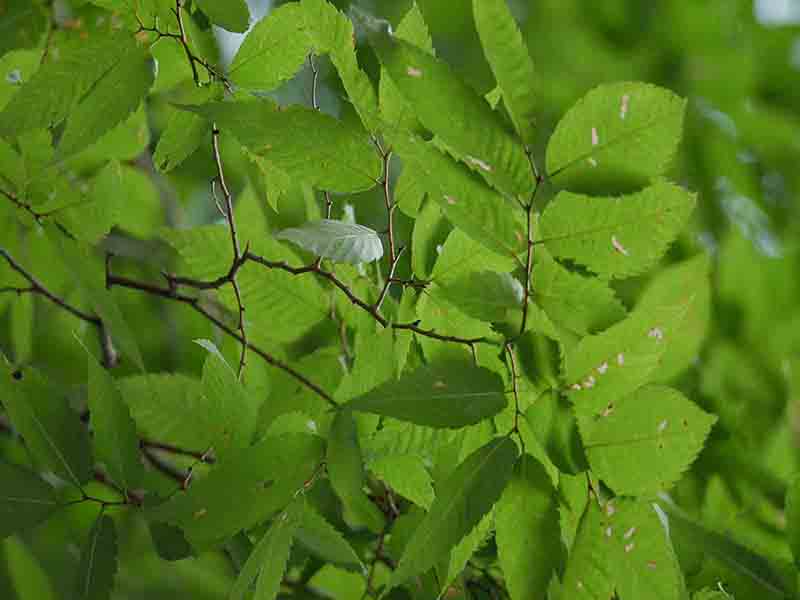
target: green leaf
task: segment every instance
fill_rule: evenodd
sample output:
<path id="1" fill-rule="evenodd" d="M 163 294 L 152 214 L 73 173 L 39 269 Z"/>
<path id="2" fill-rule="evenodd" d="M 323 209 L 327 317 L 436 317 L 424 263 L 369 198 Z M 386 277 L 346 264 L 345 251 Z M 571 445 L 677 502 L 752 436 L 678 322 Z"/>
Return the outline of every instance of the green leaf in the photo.
<path id="1" fill-rule="evenodd" d="M 234 370 L 227 362 L 213 343 L 207 340 L 195 340 L 209 352 L 203 366 L 202 382 L 204 395 L 206 401 L 205 410 L 209 421 L 213 423 L 212 436 L 212 445 L 217 456 L 223 461 L 232 453 L 250 444 L 256 426 L 257 406 L 245 389 Z"/>
<path id="2" fill-rule="evenodd" d="M 147 94 L 154 81 L 154 67 L 147 48 L 137 48 L 132 41 L 127 45 L 122 45 L 119 51 L 124 53 L 120 60 L 96 82 L 88 93 L 70 113 L 66 128 L 58 146 L 58 153 L 62 158 L 74 154 L 96 141 L 109 131 L 129 117 L 138 107 Z"/>
<path id="3" fill-rule="evenodd" d="M 307 58 L 309 51 L 309 43 L 307 33 L 302 29 L 305 22 L 305 13 L 300 3 L 288 3 L 278 7 L 257 23 L 248 34 L 236 54 L 228 71 L 230 79 L 240 88 L 268 91 L 277 87 L 283 82 L 292 78 Z"/>
<path id="4" fill-rule="evenodd" d="M 644 307 L 678 303 L 682 301 L 687 303 L 688 309 L 680 327 L 676 330 L 673 341 L 662 357 L 656 380 L 662 382 L 674 378 L 689 367 L 697 357 L 709 327 L 711 307 L 710 264 L 708 255 L 702 254 L 687 261 L 669 267 L 660 271 L 648 284 L 637 303 L 637 310 L 644 310 Z"/>
<path id="5" fill-rule="evenodd" d="M 177 493 L 166 502 L 150 511 L 150 518 L 179 526 L 196 549 L 207 548 L 240 531 L 263 521 L 288 504 L 294 495 L 315 472 L 323 458 L 323 443 L 318 437 L 305 434 L 286 434 L 265 437 L 254 446 L 240 450 L 212 469 L 204 478 L 195 480 L 187 491 Z"/>
<path id="6" fill-rule="evenodd" d="M 31 454 L 46 467 L 63 479 L 79 488 L 89 479 L 91 468 L 91 457 L 88 437 L 77 415 L 70 408 L 64 397 L 33 369 L 12 370 L 9 365 L 0 363 L 0 388 L 3 392 L 3 403 L 12 425 L 23 437 Z"/>
<path id="7" fill-rule="evenodd" d="M 301 227 L 285 229 L 274 234 L 276 238 L 290 241 L 304 249 L 324 258 L 328 258 L 334 262 L 343 262 L 354 264 L 377 261 L 383 256 L 383 245 L 376 231 L 358 224 L 328 219 L 305 223 Z"/>
<path id="8" fill-rule="evenodd" d="M 677 391 L 666 387 L 648 385 L 615 401 L 613 409 L 601 418 L 589 417 L 578 419 L 581 435 L 593 472 L 618 494 L 647 496 L 669 489 L 696 458 L 716 419 L 703 411 Z"/>
<path id="9" fill-rule="evenodd" d="M 4 108 L 10 100 L 33 75 L 39 67 L 42 53 L 36 50 L 14 50 L 4 54 L 0 60 L 0 109 Z"/>
<path id="10" fill-rule="evenodd" d="M 0 570 L 0 576 L 5 594 L 9 597 L 19 600 L 57 600 L 62 597 L 53 589 L 53 582 L 48 572 L 31 547 L 31 543 L 27 543 L 19 536 L 12 536 L 0 542 L 0 562 L 3 566 Z"/>
<path id="11" fill-rule="evenodd" d="M 510 438 L 496 438 L 467 457 L 447 479 L 441 483 L 437 496 L 429 511 L 412 535 L 388 584 L 389 588 L 396 587 L 411 578 L 420 575 L 432 567 L 465 537 L 469 534 L 500 497 L 511 476 L 517 453 L 516 444 Z"/>
<path id="12" fill-rule="evenodd" d="M 800 477 L 795 476 L 790 483 L 786 494 L 785 507 L 785 511 L 787 527 L 787 535 L 788 541 L 793 553 L 795 565 L 800 564 Z"/>
<path id="13" fill-rule="evenodd" d="M 595 277 L 586 277 L 568 270 L 554 260 L 545 248 L 537 247 L 534 255 L 535 261 L 531 276 L 532 286 L 531 300 L 541 307 L 552 321 L 580 335 L 597 332 L 610 326 L 625 316 L 626 310 L 607 283 Z"/>
<path id="14" fill-rule="evenodd" d="M 176 109 L 172 114 L 158 141 L 153 157 L 153 163 L 160 173 L 167 173 L 178 166 L 196 151 L 203 141 L 208 137 L 210 149 L 210 127 L 206 120 L 200 116 L 192 113 Z M 215 97 L 215 87 L 202 87 L 192 91 L 189 100 L 199 102 L 205 102 Z"/>
<path id="15" fill-rule="evenodd" d="M 622 191 L 640 188 L 667 170 L 674 155 L 681 137 L 686 102 L 668 90 L 644 83 L 625 82 L 602 85 L 592 90 L 564 115 L 548 143 L 546 163 L 549 176 L 560 186 L 577 191 L 603 190 L 610 191 Z"/>
<path id="16" fill-rule="evenodd" d="M 413 215 L 415 219 L 412 234 L 411 261 L 412 269 L 415 276 L 420 279 L 427 279 L 430 275 L 438 256 L 437 248 L 441 248 L 450 231 L 450 225 L 436 202 L 426 200 L 418 214 Z M 404 170 L 404 174 L 409 172 Z M 397 190 L 395 194 L 397 199 Z"/>
<path id="17" fill-rule="evenodd" d="M 585 337 L 565 354 L 565 378 L 569 388 L 569 396 L 579 417 L 591 417 L 614 410 L 614 402 L 657 377 L 661 359 L 675 340 L 693 300 L 693 296 L 679 298 L 674 304 L 655 304 L 638 307 L 627 318 L 599 334 Z"/>
<path id="18" fill-rule="evenodd" d="M 3 488 L 0 492 L 0 539 L 25 531 L 48 519 L 60 506 L 52 487 L 32 471 L 21 466 L 0 460 L 0 478 L 3 482 Z"/>
<path id="19" fill-rule="evenodd" d="M 682 188 L 664 181 L 660 181 L 647 188 L 630 195 L 618 197 L 593 197 L 561 191 L 541 216 L 538 243 L 544 243 L 549 251 L 557 257 L 571 259 L 604 277 L 621 278 L 640 274 L 655 265 L 686 224 L 695 205 L 696 197 Z"/>
<path id="20" fill-rule="evenodd" d="M 101 514 L 90 531 L 89 536 L 82 550 L 80 562 L 78 569 L 75 596 L 76 600 L 106 600 L 110 598 L 114 585 L 114 578 L 118 569 L 117 558 L 117 538 L 113 520 L 108 516 Z"/>
<path id="21" fill-rule="evenodd" d="M 295 539 L 308 550 L 322 560 L 342 567 L 349 570 L 359 571 L 364 567 L 358 556 L 343 535 L 327 521 L 315 510 L 310 505 L 306 504 L 301 521 L 295 535 Z"/>
<path id="22" fill-rule="evenodd" d="M 198 106 L 178 105 L 178 108 L 199 114 L 217 123 L 220 129 L 229 132 L 254 153 L 267 159 L 292 176 L 325 190 L 346 193 L 366 190 L 374 187 L 380 176 L 381 168 L 380 160 L 364 130 L 350 121 L 340 121 L 318 111 L 299 106 L 280 108 L 269 100 L 242 102 L 214 102 Z M 298 135 L 297 131 L 303 131 L 305 135 Z"/>
<path id="23" fill-rule="evenodd" d="M 444 428 L 457 428 L 477 423 L 500 412 L 506 405 L 503 383 L 499 376 L 486 368 L 474 366 L 466 360 L 460 361 L 454 360 L 444 361 L 421 367 L 397 381 L 390 381 L 350 401 L 347 405 L 352 410 L 371 413 L 403 420 L 416 424 Z"/>
<path id="24" fill-rule="evenodd" d="M 385 34 L 375 34 L 373 44 L 383 67 L 397 88 L 413 108 L 422 125 L 434 133 L 461 159 L 474 170 L 478 171 L 493 187 L 509 195 L 526 199 L 534 186 L 529 164 L 521 144 L 508 132 L 487 103 L 453 73 L 448 65 L 412 44 Z M 391 135 L 393 145 L 405 134 Z"/>
<path id="25" fill-rule="evenodd" d="M 247 593 L 253 582 L 257 581 L 253 600 L 272 600 L 277 597 L 282 577 L 287 564 L 294 534 L 298 527 L 303 513 L 303 501 L 300 499 L 295 501 L 283 512 L 276 516 L 269 528 L 251 553 L 241 570 L 229 594 L 230 600 L 242 600 L 247 597 Z"/>
<path id="26" fill-rule="evenodd" d="M 139 441 L 137 437 L 135 424 L 117 386 L 108 371 L 101 367 L 92 355 L 87 353 L 88 369 L 88 403 L 93 433 L 93 444 L 97 461 L 104 463 L 110 478 L 126 492 L 140 487 L 144 473 L 139 454 Z"/>
<path id="27" fill-rule="evenodd" d="M 375 91 L 369 78 L 359 67 L 355 50 L 355 34 L 351 21 L 332 4 L 325 0 L 300 0 L 306 16 L 305 26 L 310 39 L 312 50 L 316 53 L 328 53 L 332 62 L 336 69 L 349 99 L 367 130 L 373 133 L 378 127 L 378 105 Z"/>
<path id="28" fill-rule="evenodd" d="M 124 204 L 124 193 L 131 189 L 126 186 L 125 178 L 127 167 L 123 167 L 117 160 L 112 160 L 93 178 L 90 184 L 90 189 L 83 201 L 58 212 L 58 221 L 72 232 L 81 240 L 92 244 L 96 243 L 111 231 L 112 227 L 121 221 L 120 209 Z"/>
<path id="29" fill-rule="evenodd" d="M 562 600 L 607 598 L 612 597 L 615 590 L 620 600 L 636 600 L 642 598 L 651 598 L 661 600 L 681 600 L 685 593 L 681 573 L 667 533 L 654 506 L 646 502 L 623 499 L 613 499 L 600 506 L 592 499 L 582 520 L 562 582 Z"/>
<path id="30" fill-rule="evenodd" d="M 495 511 L 496 539 L 499 560 L 511 598 L 515 600 L 526 600 L 545 599 L 547 586 L 554 573 L 560 568 L 563 552 L 558 516 L 558 503 L 555 490 L 549 477 L 541 465 L 529 455 L 523 455 L 515 468 L 514 473 L 498 503 Z"/>
<path id="31" fill-rule="evenodd" d="M 524 142 L 530 145 L 534 140 L 534 130 L 537 108 L 535 89 L 538 83 L 532 60 L 522 35 L 507 4 L 507 0 L 473 0 L 472 5 L 476 28 L 485 54 L 502 94 L 503 100 L 517 131 Z"/>
<path id="32" fill-rule="evenodd" d="M 249 28 L 250 15 L 247 3 L 243 0 L 226 0 L 224 3 L 217 0 L 196 0 L 199 7 L 209 18 L 213 23 L 229 31 L 241 33 L 245 32 Z"/>
<path id="33" fill-rule="evenodd" d="M 394 149 L 403 160 L 407 168 L 411 167 L 432 200 L 439 204 L 442 211 L 453 224 L 494 252 L 507 256 L 518 256 L 524 249 L 524 227 L 516 217 L 513 205 L 501 195 L 493 190 L 468 170 L 440 152 L 433 144 L 415 136 L 399 135 L 393 142 Z"/>
<path id="34" fill-rule="evenodd" d="M 340 410 L 336 415 L 331 425 L 328 439 L 327 464 L 331 485 L 347 510 L 353 513 L 359 520 L 363 520 L 373 532 L 380 532 L 384 526 L 384 519 L 377 507 L 370 502 L 363 490 L 365 475 L 362 455 L 358 439 L 357 425 L 350 410 Z"/>
<path id="35" fill-rule="evenodd" d="M 491 322 L 504 320 L 510 310 L 522 310 L 524 291 L 522 284 L 509 273 L 498 273 L 494 271 L 473 271 L 438 288 L 439 292 L 448 301 L 468 315 L 477 319 Z"/>
<path id="36" fill-rule="evenodd" d="M 125 61 L 129 52 L 138 52 L 132 37 L 126 34 L 117 36 L 97 35 L 87 43 L 82 40 L 70 41 L 54 48 L 55 54 L 51 52 L 51 60 L 44 64 L 11 100 L 0 115 L 0 134 L 4 137 L 16 136 L 30 130 L 49 127 L 60 123 L 84 97 L 96 82 L 116 68 L 120 63 Z"/>
<path id="37" fill-rule="evenodd" d="M 368 468 L 377 478 L 381 480 L 397 493 L 407 499 L 428 510 L 436 495 L 432 486 L 432 479 L 421 458 L 413 455 L 390 455 L 381 457 L 369 463 Z"/>
<path id="38" fill-rule="evenodd" d="M 3 18 L 0 24 L 0 57 L 16 48 L 29 48 L 37 45 L 47 29 L 48 21 L 48 14 L 46 6 L 36 0 L 8 0 L 3 7 Z"/>

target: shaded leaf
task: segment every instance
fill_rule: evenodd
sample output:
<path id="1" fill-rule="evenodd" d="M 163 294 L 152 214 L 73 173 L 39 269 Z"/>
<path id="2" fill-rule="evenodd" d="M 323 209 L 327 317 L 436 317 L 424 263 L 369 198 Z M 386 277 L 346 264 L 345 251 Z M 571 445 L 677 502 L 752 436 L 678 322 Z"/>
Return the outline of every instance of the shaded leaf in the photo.
<path id="1" fill-rule="evenodd" d="M 301 521 L 295 534 L 295 539 L 306 548 L 322 560 L 328 563 L 333 563 L 349 570 L 360 571 L 363 567 L 362 563 L 350 544 L 340 532 L 309 505 L 306 504 Z"/>
<path id="2" fill-rule="evenodd" d="M 250 17 L 248 6 L 245 0 L 226 0 L 224 3 L 217 0 L 196 0 L 199 7 L 209 18 L 213 23 L 229 31 L 243 33 L 248 29 Z"/>
<path id="3" fill-rule="evenodd" d="M 460 361 L 454 360 L 444 361 L 421 367 L 397 381 L 390 381 L 350 401 L 347 405 L 352 410 L 387 416 L 426 426 L 445 428 L 457 428 L 477 423 L 500 412 L 506 404 L 503 383 L 499 376 L 486 368 L 474 366 L 466 360 Z"/>
<path id="4" fill-rule="evenodd" d="M 389 582 L 389 588 L 395 587 L 413 577 L 423 573 L 433 566 L 465 537 L 491 509 L 502 493 L 511 475 L 518 454 L 515 443 L 509 438 L 496 438 L 467 457 L 441 485 L 436 498 L 430 509 L 411 537 Z"/>
<path id="5" fill-rule="evenodd" d="M 379 479 L 400 495 L 428 510 L 436 495 L 432 486 L 432 479 L 423 462 L 418 456 L 410 455 L 389 455 L 370 462 L 368 466 L 369 470 Z"/>
<path id="6" fill-rule="evenodd" d="M 194 153 L 200 145 L 210 134 L 211 128 L 203 117 L 186 111 L 174 110 L 169 120 L 157 143 L 153 157 L 153 163 L 159 172 L 166 173 L 177 167 L 186 159 Z M 193 89 L 189 98 L 193 101 L 202 102 L 209 100 L 216 95 L 214 86 Z"/>
<path id="7" fill-rule="evenodd" d="M 355 264 L 379 260 L 383 255 L 383 245 L 378 235 L 374 230 L 361 225 L 328 219 L 305 223 L 301 227 L 282 230 L 275 234 L 275 238 L 291 241 L 302 248 L 322 257 L 327 258 L 335 262 L 344 262 Z"/>
<path id="8" fill-rule="evenodd" d="M 0 493 L 0 540 L 13 534 L 22 532 L 46 520 L 58 509 L 60 505 L 56 498 L 53 488 L 32 471 L 16 464 L 0 461 L 0 479 L 3 483 L 3 487 Z"/>
<path id="9" fill-rule="evenodd" d="M 508 312 L 512 310 L 522 310 L 524 291 L 522 284 L 509 273 L 499 273 L 492 271 L 473 271 L 438 288 L 445 299 L 468 315 L 477 319 L 488 321 L 500 321 L 506 318 Z"/>
<path id="10" fill-rule="evenodd" d="M 75 596 L 76 600 L 105 600 L 111 597 L 114 585 L 114 580 L 117 570 L 117 538 L 113 520 L 108 516 L 102 514 L 95 523 L 83 548 L 77 574 L 77 579 Z"/>

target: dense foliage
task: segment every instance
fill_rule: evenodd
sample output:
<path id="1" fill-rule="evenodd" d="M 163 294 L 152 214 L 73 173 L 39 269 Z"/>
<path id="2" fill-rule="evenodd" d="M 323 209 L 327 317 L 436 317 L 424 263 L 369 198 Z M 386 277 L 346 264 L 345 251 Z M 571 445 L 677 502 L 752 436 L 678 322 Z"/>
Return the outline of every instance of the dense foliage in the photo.
<path id="1" fill-rule="evenodd" d="M 749 0 L 647 3 L 630 0 L 284 2 L 259 21 L 244 0 L 9 0 L 0 4 L 0 595 L 22 600 L 134 598 L 449 598 L 699 600 L 797 598 L 800 557 L 800 480 L 795 480 L 800 333 L 797 192 L 800 89 L 797 29 L 759 23 Z M 230 57 L 220 51 L 231 32 L 247 34 Z"/>

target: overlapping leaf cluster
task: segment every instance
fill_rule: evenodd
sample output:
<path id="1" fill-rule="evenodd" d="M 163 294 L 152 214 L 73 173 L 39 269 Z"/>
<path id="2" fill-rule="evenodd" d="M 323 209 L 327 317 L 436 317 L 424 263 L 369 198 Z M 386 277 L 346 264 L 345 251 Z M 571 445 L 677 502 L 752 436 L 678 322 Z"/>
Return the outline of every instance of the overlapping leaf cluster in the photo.
<path id="1" fill-rule="evenodd" d="M 590 91 L 562 117 L 544 146 L 538 146 L 541 79 L 505 0 L 473 0 L 473 20 L 497 87 L 487 102 L 435 54 L 422 13 L 414 4 L 396 29 L 354 10 L 351 18 L 326 0 L 287 2 L 253 25 L 245 1 L 96 0 L 86 14 L 97 18 L 85 37 L 63 26 L 3 55 L 2 67 L 19 80 L 0 97 L 0 271 L 11 331 L 0 373 L 3 426 L 21 440 L 20 448 L 0 450 L 0 532 L 6 536 L 71 519 L 84 540 L 73 583 L 77 598 L 105 598 L 151 561 L 174 561 L 163 572 L 228 560 L 223 597 L 268 599 L 337 590 L 340 597 L 469 597 L 476 584 L 516 599 L 602 598 L 680 600 L 690 593 L 673 544 L 678 535 L 701 531 L 664 498 L 701 452 L 717 418 L 669 385 L 694 362 L 709 323 L 709 259 L 701 254 L 656 270 L 695 208 L 696 196 L 669 177 L 682 132 L 685 102 L 667 89 L 635 82 L 605 84 Z M 45 310 L 59 315 L 67 374 L 37 363 L 37 351 L 53 332 L 38 328 Z M 204 213 L 192 221 L 173 190 L 182 190 L 181 169 L 194 162 L 205 176 Z M 211 24 L 248 35 L 226 69 L 212 55 Z M 318 77 L 321 64 L 337 73 L 343 98 L 335 115 L 319 110 Z M 280 87 L 309 77 L 311 102 L 287 104 Z M 376 201 L 381 225 L 357 223 L 352 204 Z M 376 61 L 376 83 L 358 61 L 356 28 Z M 634 300 L 618 297 L 628 279 L 655 272 Z"/>

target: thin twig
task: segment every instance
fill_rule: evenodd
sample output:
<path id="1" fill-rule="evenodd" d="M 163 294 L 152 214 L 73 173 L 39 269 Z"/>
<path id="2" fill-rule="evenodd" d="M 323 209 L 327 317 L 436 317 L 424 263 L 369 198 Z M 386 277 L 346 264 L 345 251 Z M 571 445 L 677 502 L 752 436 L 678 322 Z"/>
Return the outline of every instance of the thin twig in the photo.
<path id="1" fill-rule="evenodd" d="M 521 415 L 519 394 L 518 377 L 519 379 L 513 344 L 509 341 L 505 346 L 505 352 L 509 359 L 509 368 L 512 381 L 512 391 L 515 403 L 514 412 L 513 427 L 510 433 L 517 433 L 524 450 L 524 443 L 521 436 L 519 428 L 519 416 Z"/>
<path id="2" fill-rule="evenodd" d="M 0 255 L 4 258 L 11 268 L 19 274 L 31 284 L 30 288 L 13 289 L 18 293 L 34 293 L 43 296 L 59 307 L 81 320 L 91 324 L 97 328 L 103 353 L 103 365 L 110 369 L 117 364 L 118 356 L 114 348 L 108 331 L 103 322 L 98 316 L 87 313 L 70 304 L 50 290 L 20 264 L 4 249 L 0 247 Z"/>
<path id="3" fill-rule="evenodd" d="M 531 290 L 531 276 L 533 264 L 533 251 L 534 247 L 533 234 L 533 213 L 537 193 L 542 183 L 543 179 L 539 172 L 531 151 L 526 148 L 526 153 L 535 181 L 534 187 L 528 204 L 523 207 L 526 214 L 526 251 L 524 291 L 522 313 L 522 318 L 519 335 L 523 335 L 526 329 L 529 311 L 530 296 Z"/>

